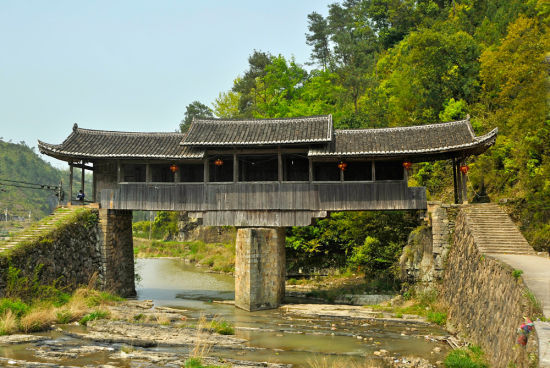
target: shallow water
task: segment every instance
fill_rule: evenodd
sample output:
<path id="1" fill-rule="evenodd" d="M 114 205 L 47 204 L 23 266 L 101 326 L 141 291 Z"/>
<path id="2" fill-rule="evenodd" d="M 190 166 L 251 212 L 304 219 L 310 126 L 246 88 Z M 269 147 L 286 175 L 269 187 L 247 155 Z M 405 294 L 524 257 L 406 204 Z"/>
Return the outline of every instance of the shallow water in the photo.
<path id="1" fill-rule="evenodd" d="M 366 356 L 372 357 L 374 351 L 382 349 L 388 350 L 392 355 L 406 356 L 411 355 L 423 357 L 434 361 L 442 359 L 447 346 L 424 340 L 424 335 L 444 335 L 445 331 L 439 328 L 430 326 L 412 326 L 417 329 L 413 335 L 402 335 L 410 325 L 403 323 L 389 323 L 370 321 L 361 321 L 338 318 L 309 318 L 290 315 L 280 310 L 246 312 L 231 305 L 216 303 L 218 301 L 225 301 L 234 299 L 234 280 L 232 276 L 210 273 L 177 259 L 141 259 L 137 261 L 136 268 L 142 279 L 137 288 L 138 299 L 151 299 L 159 306 L 167 306 L 187 309 L 189 317 L 195 319 L 201 316 L 222 318 L 234 323 L 236 336 L 247 339 L 249 346 L 267 350 L 256 350 L 242 355 L 238 359 L 245 359 L 295 364 L 296 367 L 310 367 L 306 362 L 325 358 L 343 360 L 364 361 Z M 443 350 L 439 354 L 431 352 L 437 345 Z M 231 351 L 225 357 L 233 357 Z"/>
<path id="2" fill-rule="evenodd" d="M 232 276 L 217 274 L 189 265 L 178 259 L 137 259 L 136 270 L 141 279 L 137 286 L 138 300 L 153 300 L 156 306 L 167 306 L 186 310 L 185 314 L 191 322 L 202 316 L 227 320 L 234 324 L 236 336 L 248 340 L 247 346 L 255 348 L 247 351 L 219 350 L 212 351 L 209 355 L 242 360 L 265 361 L 277 363 L 290 363 L 299 368 L 311 367 L 311 362 L 336 361 L 346 364 L 353 362 L 363 363 L 376 359 L 372 352 L 382 349 L 388 350 L 391 355 L 399 357 L 412 356 L 422 357 L 434 362 L 442 359 L 448 348 L 442 343 L 427 341 L 423 335 L 446 335 L 439 327 L 414 325 L 408 323 L 359 320 L 323 317 L 302 317 L 286 313 L 282 309 L 265 311 L 247 312 L 236 308 L 232 305 L 217 302 L 232 300 L 234 296 L 234 280 Z M 131 362 L 112 359 L 109 355 L 121 348 L 120 344 L 99 344 L 70 337 L 61 332 L 52 331 L 39 334 L 49 339 L 36 344 L 25 344 L 0 347 L 0 356 L 11 359 L 44 362 L 77 366 L 109 364 L 119 367 L 135 366 Z M 36 351 L 42 349 L 51 351 L 66 350 L 67 346 L 80 346 L 85 345 L 103 346 L 106 350 L 81 357 L 69 357 L 53 361 L 37 355 Z M 185 352 L 180 348 L 154 348 L 142 350 L 169 352 Z M 85 328 L 80 326 L 64 326 L 68 330 L 81 330 Z M 434 347 L 439 347 L 442 352 L 434 353 Z M 411 327 L 416 329 L 413 333 Z"/>

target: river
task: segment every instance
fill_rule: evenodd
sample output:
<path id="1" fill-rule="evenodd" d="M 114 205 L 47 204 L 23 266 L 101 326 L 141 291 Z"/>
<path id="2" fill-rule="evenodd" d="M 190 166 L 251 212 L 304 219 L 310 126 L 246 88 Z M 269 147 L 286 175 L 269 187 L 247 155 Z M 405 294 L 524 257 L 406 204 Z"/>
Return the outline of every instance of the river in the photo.
<path id="1" fill-rule="evenodd" d="M 197 268 L 178 259 L 158 258 L 154 259 L 137 259 L 136 270 L 140 279 L 137 286 L 138 300 L 153 300 L 155 305 L 183 309 L 188 321 L 192 323 L 200 317 L 224 319 L 235 325 L 235 336 L 248 340 L 247 346 L 256 348 L 239 352 L 239 356 L 235 358 L 235 351 L 216 350 L 215 355 L 223 358 L 293 364 L 297 368 L 311 367 L 313 362 L 322 367 L 321 361 L 337 361 L 345 365 L 355 362 L 363 364 L 374 357 L 374 352 L 383 349 L 400 359 L 409 356 L 422 357 L 432 362 L 441 361 L 448 348 L 442 343 L 425 339 L 426 335 L 438 336 L 447 334 L 443 329 L 430 325 L 412 324 L 406 321 L 383 321 L 333 317 L 306 316 L 289 313 L 284 309 L 250 312 L 242 311 L 227 303 L 234 298 L 234 280 L 232 276 L 207 272 L 205 269 Z M 89 341 L 79 340 L 58 330 L 40 333 L 48 339 L 38 344 L 25 344 L 0 346 L 0 356 L 8 359 L 42 362 L 53 362 L 36 352 L 42 348 L 48 349 L 68 345 L 75 346 L 90 345 Z M 77 366 L 108 364 L 112 366 L 134 366 L 126 363 L 115 364 L 109 354 L 120 349 L 120 345 L 103 345 L 104 350 L 83 357 L 65 358 L 55 363 Z M 149 348 L 156 351 L 178 352 L 177 348 Z M 66 330 L 78 327 L 70 326 Z"/>
<path id="2" fill-rule="evenodd" d="M 231 305 L 218 303 L 220 301 L 228 301 L 234 299 L 234 280 L 232 276 L 207 272 L 177 259 L 139 259 L 136 265 L 138 274 L 143 275 L 138 287 L 138 299 L 153 299 L 156 305 L 183 308 L 189 311 L 188 316 L 195 319 L 203 315 L 210 317 L 216 316 L 234 323 L 237 336 L 248 340 L 250 346 L 272 349 L 267 355 L 265 351 L 258 351 L 239 357 L 245 359 L 294 364 L 295 367 L 309 367 L 308 361 L 328 359 L 363 361 L 365 356 L 373 356 L 374 351 L 384 349 L 395 355 L 405 356 L 412 355 L 426 358 L 434 362 L 442 359 L 445 347 L 422 338 L 426 335 L 446 335 L 445 331 L 438 327 L 414 326 L 417 330 L 413 335 L 403 334 L 407 329 L 406 325 L 400 323 L 368 322 L 347 319 L 323 317 L 313 318 L 290 316 L 282 310 L 272 310 L 252 312 L 243 311 Z M 443 349 L 440 354 L 431 353 L 436 345 Z"/>

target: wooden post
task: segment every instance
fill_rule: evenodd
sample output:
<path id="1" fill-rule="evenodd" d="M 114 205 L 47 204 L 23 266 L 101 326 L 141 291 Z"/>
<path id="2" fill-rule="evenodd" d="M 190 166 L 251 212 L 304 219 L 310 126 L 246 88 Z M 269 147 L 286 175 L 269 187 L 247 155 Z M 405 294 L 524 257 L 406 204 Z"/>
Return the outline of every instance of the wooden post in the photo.
<path id="1" fill-rule="evenodd" d="M 81 172 L 81 188 L 83 195 L 85 192 L 85 172 L 84 165 L 85 163 L 83 159 L 81 162 L 82 163 Z"/>
<path id="2" fill-rule="evenodd" d="M 238 182 L 239 178 L 238 179 L 239 174 L 239 170 L 237 158 L 237 154 L 235 152 L 233 155 L 233 182 Z"/>
<path id="3" fill-rule="evenodd" d="M 455 158 L 452 159 L 453 176 L 453 180 L 454 196 L 454 200 L 455 204 L 458 204 L 459 202 L 458 194 L 457 175 L 457 167 Z"/>
<path id="4" fill-rule="evenodd" d="M 151 166 L 148 162 L 146 165 L 146 182 L 152 182 L 152 173 Z"/>
<path id="5" fill-rule="evenodd" d="M 209 182 L 209 160 L 210 159 L 206 158 L 204 160 L 204 181 L 205 183 Z"/>
<path id="6" fill-rule="evenodd" d="M 344 180 L 344 172 L 345 170 L 339 168 L 340 170 L 340 182 L 343 182 Z M 340 161 L 342 162 L 341 159 Z"/>
<path id="7" fill-rule="evenodd" d="M 460 173 L 461 179 L 461 202 L 464 203 L 468 203 L 467 188 L 467 181 L 468 179 L 467 174 L 466 174 L 461 171 Z M 465 165 L 465 161 L 463 161 L 462 160 L 461 165 Z"/>
<path id="8" fill-rule="evenodd" d="M 371 161 L 372 165 L 372 181 L 375 181 L 376 179 L 375 161 Z"/>
<path id="9" fill-rule="evenodd" d="M 117 160 L 117 183 L 119 183 L 123 181 L 123 177 L 121 161 Z"/>
<path id="10" fill-rule="evenodd" d="M 181 181 L 181 173 L 180 166 L 182 165 L 177 165 L 177 169 L 174 173 L 174 182 L 176 183 Z"/>
<path id="11" fill-rule="evenodd" d="M 312 182 L 313 180 L 313 163 L 311 157 L 309 160 L 309 182 Z"/>
<path id="12" fill-rule="evenodd" d="M 282 155 L 280 147 L 278 147 L 278 181 L 281 182 L 283 181 L 283 166 Z"/>
<path id="13" fill-rule="evenodd" d="M 95 171 L 96 170 L 92 171 L 92 200 L 95 204 L 97 202 L 96 199 L 96 178 Z M 95 165 L 94 166 L 95 168 Z"/>
<path id="14" fill-rule="evenodd" d="M 69 198 L 68 203 L 71 204 L 72 204 L 73 196 L 73 164 L 71 161 L 69 164 L 70 168 L 69 187 Z"/>

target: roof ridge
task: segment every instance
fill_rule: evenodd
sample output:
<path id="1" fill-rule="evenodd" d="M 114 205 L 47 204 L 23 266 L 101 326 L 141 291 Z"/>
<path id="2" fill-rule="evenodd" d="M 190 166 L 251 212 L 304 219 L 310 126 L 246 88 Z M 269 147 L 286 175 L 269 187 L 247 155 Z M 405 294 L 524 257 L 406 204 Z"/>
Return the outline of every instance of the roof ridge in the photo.
<path id="1" fill-rule="evenodd" d="M 331 114 L 327 115 L 317 115 L 301 117 L 274 118 L 260 119 L 255 118 L 241 119 L 220 119 L 216 118 L 206 119 L 201 118 L 197 119 L 193 119 L 193 123 L 219 124 L 229 123 L 227 124 L 235 123 L 239 124 L 240 123 L 250 124 L 255 123 L 272 123 L 280 121 L 302 121 L 315 120 L 320 118 L 324 118 L 331 122 Z"/>
<path id="2" fill-rule="evenodd" d="M 403 127 L 395 127 L 373 128 L 351 129 L 336 129 L 334 133 L 346 133 L 365 132 L 369 131 L 370 132 L 376 131 L 379 132 L 392 131 L 409 130 L 429 128 L 437 126 L 439 127 L 444 126 L 458 125 L 462 123 L 469 122 L 468 118 L 467 119 L 460 120 L 442 123 L 436 123 L 430 124 L 409 126 Z"/>
<path id="3" fill-rule="evenodd" d="M 106 134 L 129 135 L 147 135 L 151 136 L 155 135 L 170 136 L 175 136 L 182 137 L 185 133 L 171 132 L 137 132 L 119 131 L 103 130 L 93 129 L 89 129 L 77 127 L 75 132 L 89 133 L 94 134 Z"/>

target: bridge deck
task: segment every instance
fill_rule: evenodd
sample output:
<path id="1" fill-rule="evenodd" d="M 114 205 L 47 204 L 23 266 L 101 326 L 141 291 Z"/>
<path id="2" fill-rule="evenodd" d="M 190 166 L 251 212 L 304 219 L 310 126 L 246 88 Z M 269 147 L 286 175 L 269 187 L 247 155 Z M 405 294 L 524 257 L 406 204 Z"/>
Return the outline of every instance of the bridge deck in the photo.
<path id="1" fill-rule="evenodd" d="M 101 191 L 101 207 L 111 209 L 146 210 L 167 210 L 200 212 L 220 212 L 217 217 L 223 224 L 236 225 L 229 214 L 238 212 L 285 213 L 297 213 L 308 214 L 312 217 L 324 217 L 327 211 L 427 209 L 426 192 L 424 187 L 407 187 L 406 181 L 386 181 L 384 182 L 355 182 L 351 183 L 339 182 L 334 183 L 306 182 L 297 183 L 281 182 L 223 183 L 120 183 L 117 189 L 105 189 Z M 300 225 L 305 221 L 300 220 Z"/>

